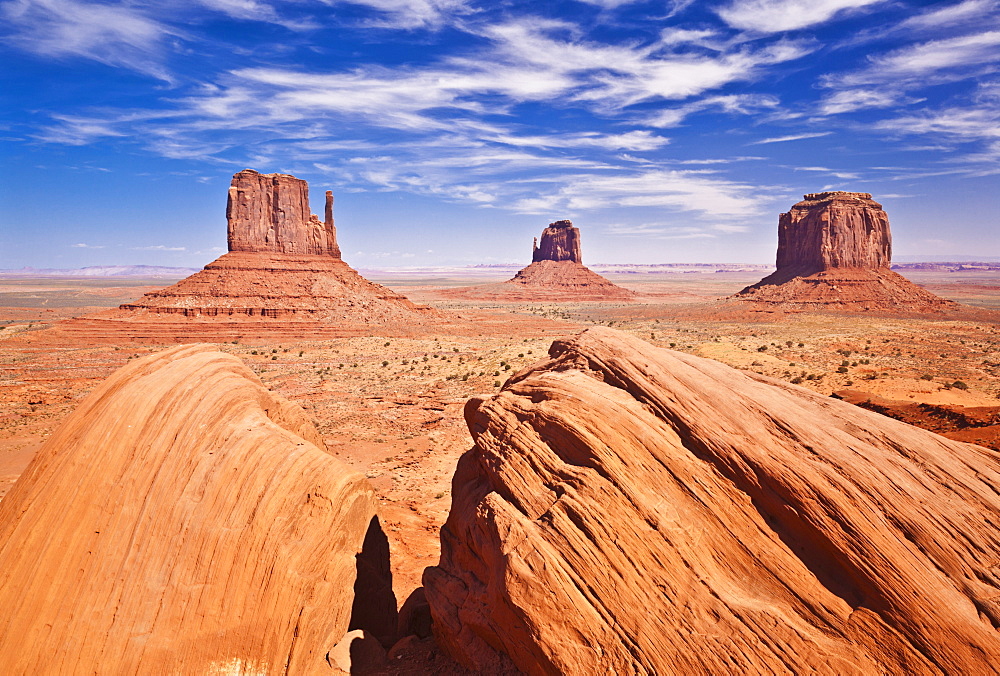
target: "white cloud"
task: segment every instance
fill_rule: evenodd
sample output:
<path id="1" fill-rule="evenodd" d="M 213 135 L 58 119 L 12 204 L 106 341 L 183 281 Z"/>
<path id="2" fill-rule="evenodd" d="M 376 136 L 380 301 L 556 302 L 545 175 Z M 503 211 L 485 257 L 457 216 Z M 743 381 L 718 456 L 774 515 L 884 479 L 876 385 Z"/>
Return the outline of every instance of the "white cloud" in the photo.
<path id="1" fill-rule="evenodd" d="M 107 247 L 103 245 L 92 245 L 84 243 L 77 243 L 70 246 L 75 248 L 98 249 L 102 249 Z"/>
<path id="2" fill-rule="evenodd" d="M 614 223 L 605 226 L 605 232 L 612 236 L 640 237 L 644 239 L 684 239 L 713 238 L 717 236 L 704 228 L 687 226 L 683 227 L 673 226 L 663 223 L 651 223 L 629 224 Z"/>
<path id="3" fill-rule="evenodd" d="M 827 131 L 825 132 L 806 133 L 777 137 L 767 138 L 752 142 L 746 145 L 754 145 L 767 144 L 781 142 L 785 142 L 827 136 L 833 133 L 832 131 Z"/>
<path id="4" fill-rule="evenodd" d="M 693 114 L 717 108 L 726 113 L 733 114 L 755 114 L 765 110 L 773 110 L 779 107 L 780 103 L 776 97 L 768 95 L 755 94 L 710 96 L 671 108 L 665 108 L 643 120 L 644 123 L 654 127 L 665 128 L 680 126 L 687 117 Z"/>
<path id="5" fill-rule="evenodd" d="M 110 66 L 127 68 L 168 81 L 173 80 L 162 64 L 161 54 L 163 39 L 179 33 L 138 9 L 125 5 L 117 5 L 75 0 L 11 0 L 0 6 L 0 15 L 13 33 L 6 39 L 19 48 L 38 55 L 52 58 L 81 57 L 94 60 Z"/>
<path id="6" fill-rule="evenodd" d="M 236 19 L 272 23 L 283 26 L 292 30 L 304 30 L 320 28 L 320 24 L 307 20 L 290 21 L 282 17 L 272 4 L 258 0 L 195 0 L 200 4 L 209 9 L 219 12 Z"/>
<path id="7" fill-rule="evenodd" d="M 865 88 L 863 89 L 848 89 L 834 92 L 824 97 L 819 103 L 821 115 L 830 115 L 847 113 L 862 109 L 894 107 L 902 103 L 918 103 L 922 99 L 908 98 L 890 88 L 875 89 Z"/>
<path id="8" fill-rule="evenodd" d="M 52 116 L 58 123 L 46 128 L 36 137 L 44 141 L 69 145 L 87 145 L 100 138 L 125 136 L 126 133 L 117 128 L 116 121 L 112 120 L 64 115 L 54 115 Z"/>
<path id="9" fill-rule="evenodd" d="M 933 8 L 928 11 L 909 18 L 900 23 L 898 28 L 905 31 L 918 30 L 939 30 L 943 27 L 979 22 L 999 8 L 996 0 L 965 0 L 962 2 L 941 8 Z"/>
<path id="10" fill-rule="evenodd" d="M 718 15 L 728 24 L 735 28 L 765 33 L 771 33 L 795 30 L 829 21 L 843 11 L 860 9 L 886 0 L 736 0 L 728 5 L 717 10 Z"/>
<path id="11" fill-rule="evenodd" d="M 661 207 L 676 211 L 689 212 L 700 217 L 742 219 L 756 212 L 760 205 L 760 188 L 715 177 L 696 171 L 649 170 L 629 174 L 568 176 L 559 181 L 560 187 L 553 193 L 543 197 L 526 199 L 512 205 L 515 210 L 529 213 L 536 212 L 541 203 L 547 204 L 547 208 L 571 211 L 619 207 Z"/>
<path id="12" fill-rule="evenodd" d="M 669 144 L 669 139 L 661 136 L 657 136 L 646 130 L 637 130 L 621 134 L 604 134 L 593 132 L 563 134 L 520 136 L 512 134 L 506 134 L 490 137 L 484 137 L 484 140 L 515 146 L 545 148 L 576 148 L 593 147 L 611 150 L 638 151 L 650 151 Z"/>
<path id="13" fill-rule="evenodd" d="M 822 80 L 826 86 L 838 88 L 862 87 L 873 85 L 889 85 L 894 88 L 905 86 L 924 86 L 965 79 L 979 74 L 984 66 L 993 67 L 1000 61 L 1000 31 L 995 30 L 980 33 L 924 42 L 870 58 L 871 65 L 861 70 L 849 73 L 827 76 Z"/>
<path id="14" fill-rule="evenodd" d="M 397 29 L 438 28 L 454 16 L 466 14 L 472 11 L 464 0 L 320 0 L 326 5 L 349 4 L 367 7 L 383 14 L 382 18 L 368 22 L 370 26 Z"/>
<path id="15" fill-rule="evenodd" d="M 130 247 L 131 250 L 144 251 L 186 251 L 186 247 L 170 247 L 163 245 L 149 245 L 151 246 Z"/>

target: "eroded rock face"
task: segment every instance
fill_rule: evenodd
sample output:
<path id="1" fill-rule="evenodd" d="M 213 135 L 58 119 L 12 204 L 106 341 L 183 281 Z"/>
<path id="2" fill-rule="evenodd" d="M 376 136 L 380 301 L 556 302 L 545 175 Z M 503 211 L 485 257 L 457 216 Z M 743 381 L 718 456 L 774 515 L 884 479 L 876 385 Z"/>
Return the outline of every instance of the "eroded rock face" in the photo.
<path id="1" fill-rule="evenodd" d="M 234 175 L 229 192 L 227 211 L 229 251 L 269 253 L 330 255 L 340 258 L 332 212 L 332 193 L 327 191 L 326 218 L 323 224 L 309 209 L 308 182 L 285 174 L 261 174 L 251 169 L 247 169 Z"/>
<path id="2" fill-rule="evenodd" d="M 453 485 L 453 507 L 443 531 L 441 564 L 426 571 L 424 581 L 439 644 L 468 666 L 486 670 L 498 653 L 507 653 L 525 673 L 745 674 L 750 673 L 894 674 L 998 673 L 1000 662 L 1000 579 L 996 563 L 1000 558 L 1000 454 L 945 438 L 783 382 L 735 370 L 718 362 L 653 347 L 625 334 L 597 327 L 551 347 L 549 359 L 513 377 L 498 396 L 471 401 L 465 412 L 476 445 L 460 459 Z"/>
<path id="3" fill-rule="evenodd" d="M 537 238 L 533 245 L 532 263 L 516 273 L 514 277 L 507 282 L 452 289 L 445 294 L 455 298 L 507 301 L 547 301 L 558 302 L 570 299 L 578 301 L 629 300 L 635 297 L 636 293 L 615 284 L 582 264 L 580 232 L 569 220 L 561 220 L 550 224 L 543 230 L 540 245 Z"/>
<path id="4" fill-rule="evenodd" d="M 554 261 L 570 261 L 582 264 L 579 229 L 573 226 L 570 220 L 561 220 L 552 223 L 543 230 L 540 244 L 536 242 L 533 246 L 532 262 L 547 260 Z"/>
<path id="5" fill-rule="evenodd" d="M 372 572 L 386 568 L 371 559 L 384 554 L 377 546 L 377 499 L 366 479 L 325 453 L 318 433 L 299 407 L 267 391 L 244 363 L 207 345 L 180 346 L 130 363 L 99 386 L 53 434 L 0 505 L 0 663 L 5 673 L 201 673 L 315 673 L 328 668 L 326 655 L 359 619 L 352 618 L 357 570 L 366 570 L 364 587 L 377 597 L 387 587 L 372 580 Z M 375 633 L 394 622 L 395 602 L 373 597 L 368 600 L 369 615 L 359 628 Z M 374 617 L 375 611 L 391 606 L 390 617 Z"/>
<path id="6" fill-rule="evenodd" d="M 869 193 L 835 191 L 804 195 L 804 200 L 794 205 L 790 211 L 779 215 L 778 246 L 775 272 L 731 297 L 768 310 L 831 309 L 841 311 L 908 313 L 940 312 L 956 307 L 955 303 L 935 296 L 890 269 L 891 237 L 887 215 L 880 204 L 872 200 Z"/>
<path id="7" fill-rule="evenodd" d="M 794 268 L 799 274 L 807 274 L 835 268 L 888 269 L 891 258 L 891 239 L 888 218 L 881 205 L 873 200 L 871 194 L 836 191 L 804 195 L 804 200 L 794 205 L 789 212 L 779 215 L 777 263 L 778 272 Z"/>
<path id="8" fill-rule="evenodd" d="M 217 318 L 217 324 L 228 320 L 270 322 L 269 328 L 275 328 L 273 320 L 305 321 L 350 326 L 377 324 L 413 324 L 438 314 L 429 307 L 416 305 L 403 296 L 366 279 L 342 260 L 334 226 L 332 192 L 326 191 L 325 222 L 310 214 L 307 182 L 286 174 L 261 174 L 249 168 L 234 175 L 227 208 L 229 252 L 205 266 L 203 270 L 171 286 L 147 294 L 133 303 L 124 304 L 107 320 L 113 320 L 166 322 L 182 321 L 186 318 Z M 204 339 L 212 339 L 209 327 L 201 326 L 198 335 Z"/>

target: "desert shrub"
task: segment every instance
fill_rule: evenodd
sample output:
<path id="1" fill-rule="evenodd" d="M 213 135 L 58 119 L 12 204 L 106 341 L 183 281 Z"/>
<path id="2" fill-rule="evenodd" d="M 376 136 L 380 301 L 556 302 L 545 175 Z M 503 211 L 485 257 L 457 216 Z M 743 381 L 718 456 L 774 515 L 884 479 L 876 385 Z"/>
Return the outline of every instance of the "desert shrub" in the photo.
<path id="1" fill-rule="evenodd" d="M 848 367 L 846 366 L 839 366 L 837 370 L 838 373 L 847 373 L 848 371 Z"/>
<path id="2" fill-rule="evenodd" d="M 494 387 L 500 387 L 501 385 L 501 381 L 497 380 L 495 381 L 494 382 Z"/>
<path id="3" fill-rule="evenodd" d="M 387 360 L 382 361 L 382 367 L 387 367 L 389 363 Z"/>
<path id="4" fill-rule="evenodd" d="M 763 345 L 757 348 L 758 353 L 759 352 L 763 352 L 767 351 L 768 347 L 767 345 Z"/>
<path id="5" fill-rule="evenodd" d="M 952 387 L 962 390 L 966 390 L 968 389 L 968 385 L 962 381 L 956 381 L 952 383 Z"/>
<path id="6" fill-rule="evenodd" d="M 929 381 L 933 380 L 933 376 L 928 374 L 920 375 L 920 379 L 923 380 Z"/>
<path id="7" fill-rule="evenodd" d="M 795 376 L 797 377 L 792 378 L 790 382 L 794 384 L 800 384 L 803 382 L 803 378 L 799 376 Z"/>

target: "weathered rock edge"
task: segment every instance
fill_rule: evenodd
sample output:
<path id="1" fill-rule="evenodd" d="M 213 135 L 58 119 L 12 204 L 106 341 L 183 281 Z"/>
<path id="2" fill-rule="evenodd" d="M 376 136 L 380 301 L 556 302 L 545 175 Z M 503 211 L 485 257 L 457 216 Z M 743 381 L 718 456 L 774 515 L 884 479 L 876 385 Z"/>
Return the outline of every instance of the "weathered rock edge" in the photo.
<path id="1" fill-rule="evenodd" d="M 52 435 L 0 505 L 0 663 L 7 674 L 76 673 L 308 673 L 329 668 L 324 658 L 349 629 L 363 547 L 378 527 L 375 495 L 367 480 L 324 452 L 318 433 L 299 406 L 269 392 L 243 362 L 203 344 L 172 348 L 125 365 L 94 390 Z M 385 623 L 395 625 L 395 599 L 366 598 L 368 608 L 392 605 Z"/>
<path id="2" fill-rule="evenodd" d="M 466 413 L 476 445 L 461 457 L 453 485 L 453 507 L 442 532 L 442 562 L 426 571 L 424 579 L 438 643 L 465 665 L 482 669 L 501 651 L 529 674 L 585 673 L 994 674 L 1000 670 L 1000 455 L 985 448 L 954 441 L 783 382 L 735 370 L 718 362 L 661 349 L 611 329 L 595 328 L 551 346 L 550 359 L 517 374 L 494 398 L 470 400 Z"/>

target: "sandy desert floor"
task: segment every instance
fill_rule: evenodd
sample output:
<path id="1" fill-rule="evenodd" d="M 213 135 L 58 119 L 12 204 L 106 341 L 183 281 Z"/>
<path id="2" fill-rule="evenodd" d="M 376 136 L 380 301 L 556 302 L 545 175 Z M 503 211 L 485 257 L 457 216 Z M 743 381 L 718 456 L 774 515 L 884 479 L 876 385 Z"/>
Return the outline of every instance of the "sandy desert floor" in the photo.
<path id="1" fill-rule="evenodd" d="M 1000 449 L 1000 270 L 903 271 L 907 277 L 940 295 L 980 309 L 959 318 L 881 318 L 802 314 L 755 322 L 700 319 L 689 311 L 759 280 L 767 271 L 758 265 L 741 269 L 617 267 L 608 270 L 593 266 L 616 283 L 641 293 L 637 303 L 476 303 L 449 299 L 440 290 L 507 279 L 512 275 L 504 268 L 438 271 L 362 272 L 417 302 L 460 312 L 491 312 L 518 318 L 507 331 L 495 322 L 482 336 L 426 335 L 404 338 L 375 335 L 351 338 L 222 344 L 220 348 L 247 361 L 267 386 L 302 406 L 312 416 L 331 453 L 367 475 L 381 498 L 383 524 L 391 543 L 396 597 L 401 604 L 419 584 L 423 568 L 438 562 L 438 533 L 450 507 L 450 481 L 457 459 L 471 444 L 462 415 L 463 403 L 472 395 L 498 391 L 506 378 L 545 356 L 554 335 L 571 335 L 597 323 L 632 333 L 657 346 L 668 347 L 796 383 L 827 395 L 849 388 L 895 401 L 983 410 L 987 424 L 948 433 Z M 57 321 L 121 303 L 175 280 L 13 279 L 0 280 L 0 496 L 6 493 L 53 429 L 97 383 L 126 362 L 163 347 L 128 343 L 93 347 L 44 345 L 31 338 Z"/>

